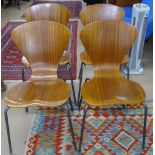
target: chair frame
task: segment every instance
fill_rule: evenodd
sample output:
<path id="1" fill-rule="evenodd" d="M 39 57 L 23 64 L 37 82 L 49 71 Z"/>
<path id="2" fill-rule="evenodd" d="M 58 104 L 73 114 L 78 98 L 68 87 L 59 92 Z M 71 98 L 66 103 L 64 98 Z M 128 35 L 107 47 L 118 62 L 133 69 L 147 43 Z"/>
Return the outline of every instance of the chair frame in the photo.
<path id="1" fill-rule="evenodd" d="M 84 109 L 84 111 L 82 121 L 82 125 L 81 129 L 80 140 L 78 150 L 78 152 L 81 152 L 81 148 L 83 139 L 83 135 L 85 127 L 85 119 L 87 111 L 89 107 L 89 105 L 86 105 Z M 144 102 L 143 104 L 144 112 L 144 119 L 143 132 L 142 147 L 143 150 L 145 148 L 145 144 L 146 132 L 147 116 L 147 106 Z M 82 103 L 82 98 L 81 101 Z"/>
<path id="2" fill-rule="evenodd" d="M 5 109 L 4 114 L 6 127 L 7 133 L 7 135 L 9 147 L 10 154 L 11 153 L 13 152 L 12 147 L 11 140 L 10 131 L 9 124 L 8 115 L 8 111 L 10 108 L 8 105 Z M 73 143 L 75 151 L 77 151 L 77 148 L 75 140 L 75 136 L 72 124 L 71 116 L 70 111 L 67 105 L 63 104 L 65 105 L 63 105 L 65 110 L 66 110 L 69 124 L 72 138 L 73 139 Z M 71 104 L 72 106 L 72 103 L 69 97 L 70 106 Z M 27 108 L 28 110 L 28 107 Z"/>
<path id="3" fill-rule="evenodd" d="M 122 47 L 126 48 L 126 53 L 136 39 L 137 33 L 136 29 L 132 26 L 132 30 L 131 28 L 128 35 L 132 38 L 128 43 L 127 41 L 123 44 L 121 44 L 123 40 L 124 36 L 124 32 L 126 32 L 126 27 L 127 25 L 123 22 L 116 22 L 119 23 L 124 23 L 123 27 L 119 27 L 117 30 L 114 24 L 114 23 L 117 24 L 113 21 L 106 22 L 100 21 L 101 22 L 92 23 L 87 26 L 81 30 L 81 35 L 80 33 L 81 40 L 91 56 L 94 61 L 95 74 L 93 78 L 99 81 L 99 79 L 106 79 L 110 78 L 114 76 L 119 79 L 123 79 L 119 71 L 119 66 L 122 60 L 117 57 L 121 56 L 121 58 L 126 54 L 122 52 L 124 50 L 120 48 Z M 85 97 L 86 105 L 84 109 L 81 128 L 80 140 L 78 150 L 79 153 L 81 150 L 82 143 L 84 130 L 85 126 L 85 119 L 88 108 L 92 105 L 94 105 L 98 107 L 100 107 L 100 105 L 104 106 L 108 105 L 121 104 L 123 105 L 123 110 L 125 107 L 125 105 L 130 105 L 130 99 L 129 97 L 129 102 L 124 102 L 120 100 L 111 100 L 108 99 L 112 97 L 109 95 L 107 100 L 104 101 L 104 93 L 102 93 L 103 89 L 107 89 L 104 87 L 102 87 L 101 92 L 99 91 L 101 86 L 97 86 L 96 87 L 95 82 L 93 84 L 93 79 L 91 84 L 91 85 L 86 84 L 86 82 L 90 79 L 86 79 L 84 85 L 87 87 L 83 87 L 83 96 L 81 96 L 78 109 L 80 110 L 80 108 L 82 101 L 82 97 Z M 144 91 L 141 88 L 139 89 L 143 91 L 138 91 L 139 94 L 142 95 L 141 99 L 140 99 L 132 105 L 142 105 L 143 103 L 144 113 L 144 119 L 143 132 L 142 149 L 146 148 L 145 147 L 146 130 L 147 118 L 147 105 L 144 103 L 145 95 Z M 116 33 L 116 31 L 121 29 L 122 31 L 120 36 L 119 37 L 119 42 L 115 42 L 114 47 L 113 48 L 109 48 L 110 43 L 111 39 L 112 38 L 114 33 L 108 33 L 107 34 L 106 29 L 109 25 L 109 22 L 113 27 L 112 31 Z M 103 44 L 98 40 L 102 39 L 104 35 L 111 35 L 108 39 L 110 40 L 107 45 L 105 51 L 105 56 L 103 53 L 101 56 L 101 52 L 105 46 L 105 44 L 101 45 Z M 87 93 L 88 89 L 94 88 L 97 87 L 98 93 L 100 93 L 100 96 L 94 97 L 94 101 L 92 96 L 93 92 L 94 91 L 90 91 L 90 93 Z M 96 32 L 101 33 L 100 37 L 96 42 L 94 38 L 91 42 L 89 38 Z M 109 56 L 107 51 L 109 50 L 112 51 L 115 46 L 116 44 L 117 49 L 115 55 L 116 56 L 114 60 L 113 61 L 112 52 L 110 56 Z M 114 70 L 117 65 L 117 73 L 111 71 Z M 95 53 L 93 53 L 95 51 L 100 55 L 95 57 Z M 122 92 L 118 93 L 118 94 L 114 92 L 114 97 L 120 94 Z M 102 69 L 102 67 L 105 71 L 102 78 Z M 113 90 L 117 90 L 117 85 L 116 87 L 113 83 L 114 87 Z M 105 29 L 103 27 L 105 23 L 106 26 Z M 128 100 L 127 96 L 129 95 L 125 96 L 126 100 Z M 99 46 L 99 50 L 95 48 Z M 97 37 L 97 33 L 94 37 L 95 38 Z M 112 65 L 111 69 L 109 66 L 112 64 Z M 124 81 L 128 82 L 130 81 L 126 80 Z M 108 100 L 110 101 L 106 104 Z M 97 28 L 101 28 L 102 29 L 97 29 Z M 110 32 L 110 29 L 107 30 Z M 92 44 L 94 41 L 95 43 L 93 44 Z M 106 71 L 110 71 L 110 73 L 108 72 Z M 125 89 L 129 90 L 127 88 L 127 87 Z M 112 80 L 115 81 L 115 79 Z M 133 30 L 135 31 L 130 31 Z M 96 83 L 99 84 L 101 83 Z"/>
<path id="4" fill-rule="evenodd" d="M 75 141 L 73 128 L 72 123 L 70 111 L 70 108 L 66 105 L 65 105 L 68 100 L 71 108 L 71 110 L 75 110 L 74 109 L 70 96 L 70 94 L 68 94 L 68 95 L 65 101 L 64 101 L 60 104 L 56 105 L 58 106 L 54 106 L 52 107 L 57 107 L 59 106 L 64 107 L 64 108 L 67 113 L 69 125 L 70 127 L 71 135 L 73 139 L 73 143 L 75 151 L 77 150 L 76 144 Z M 11 153 L 13 152 L 11 142 L 10 130 L 9 125 L 8 114 L 8 110 L 11 108 L 17 108 L 17 106 L 12 106 L 7 103 L 7 106 L 6 107 L 4 113 L 6 127 L 7 133 L 7 135 L 9 147 L 10 154 Z M 37 25 L 39 29 L 41 29 L 40 25 L 46 23 L 47 27 L 50 23 L 53 23 L 53 26 L 57 26 L 59 28 L 58 26 L 62 27 L 61 30 L 64 30 L 64 28 L 68 31 L 66 31 L 67 36 L 65 41 L 65 37 L 64 36 L 64 40 L 60 42 L 66 41 L 66 46 L 69 40 L 70 34 L 69 30 L 67 30 L 69 28 L 66 28 L 60 24 L 55 22 L 46 21 L 38 22 L 39 21 L 35 22 L 33 23 L 35 24 L 31 25 L 32 30 L 31 28 L 32 31 L 33 29 L 37 22 L 38 23 L 40 24 L 38 25 Z M 29 106 L 33 107 L 33 105 L 32 106 L 27 104 L 24 105 L 26 106 L 18 106 L 18 108 L 26 107 L 26 112 L 28 112 L 28 108 Z M 22 78 L 23 82 L 26 81 L 24 77 L 24 68 L 22 68 Z M 58 61 L 58 57 L 57 57 L 55 58 L 57 62 L 56 62 L 54 67 L 53 68 L 55 67 L 56 70 L 58 63 L 57 65 Z M 62 51 L 64 47 L 65 49 L 65 43 L 61 48 Z M 41 106 L 49 106 L 47 107 L 51 106 L 47 104 L 47 105 L 42 104 Z M 56 74 L 57 75 L 56 71 L 55 70 L 54 75 Z M 35 105 L 34 106 L 39 106 L 39 104 Z M 35 62 L 33 59 L 32 65 L 33 63 L 34 62 Z M 32 75 L 31 77 L 32 79 L 33 82 L 33 80 Z M 54 50 L 57 51 L 58 51 L 58 49 Z M 45 56 L 45 58 L 43 60 L 47 58 Z M 58 47 L 58 42 L 57 45 Z M 42 56 L 41 59 L 42 61 Z M 50 74 L 52 73 L 47 73 Z M 43 30 L 45 30 L 44 28 Z M 59 54 L 61 54 L 60 52 Z M 61 79 L 60 81 L 62 81 Z M 5 101 L 7 102 L 7 100 Z M 21 36 L 21 33 L 20 34 Z"/>

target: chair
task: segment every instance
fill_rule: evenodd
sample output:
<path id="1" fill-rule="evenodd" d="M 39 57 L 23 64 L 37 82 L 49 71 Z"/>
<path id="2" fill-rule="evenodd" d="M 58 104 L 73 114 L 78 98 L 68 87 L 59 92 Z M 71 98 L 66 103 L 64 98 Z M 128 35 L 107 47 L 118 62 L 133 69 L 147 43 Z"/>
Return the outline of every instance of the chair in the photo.
<path id="1" fill-rule="evenodd" d="M 62 5 L 55 3 L 44 3 L 40 4 L 34 5 L 30 7 L 25 11 L 24 15 L 26 19 L 27 22 L 35 21 L 44 20 L 54 21 L 64 25 L 67 26 L 67 24 L 71 16 L 70 11 L 68 8 Z M 69 65 L 70 59 L 71 61 L 71 56 L 70 52 L 66 51 L 65 51 L 59 63 L 60 66 L 65 64 Z M 71 81 L 73 93 L 74 103 L 76 103 L 76 100 L 74 87 L 72 73 L 72 67 L 70 72 L 71 74 Z M 27 65 L 26 63 L 25 65 Z"/>
<path id="2" fill-rule="evenodd" d="M 80 37 L 82 42 L 90 57 L 92 61 L 95 72 L 93 79 L 89 81 L 84 83 L 82 87 L 82 97 L 84 101 L 88 104 L 84 109 L 83 121 L 82 124 L 80 140 L 78 151 L 80 152 L 82 143 L 84 128 L 85 118 L 88 107 L 88 105 L 92 106 L 104 106 L 116 104 L 129 105 L 142 105 L 145 97 L 145 93 L 141 86 L 137 83 L 123 78 L 120 73 L 119 68 L 123 58 L 128 52 L 133 43 L 137 36 L 137 31 L 135 27 L 121 21 L 97 21 L 86 26 L 81 30 Z M 144 103 L 145 114 L 144 119 L 143 139 L 142 148 L 146 147 L 145 146 L 146 125 L 147 113 L 147 107 Z"/>
<path id="3" fill-rule="evenodd" d="M 9 108 L 17 108 L 39 106 L 50 107 L 52 108 L 60 106 L 64 106 L 67 111 L 70 128 L 72 134 L 73 142 L 76 151 L 76 146 L 72 124 L 71 120 L 70 111 L 65 103 L 69 100 L 71 108 L 73 111 L 73 106 L 70 99 L 70 86 L 64 80 L 58 79 L 57 74 L 57 70 L 58 64 L 62 56 L 64 50 L 67 46 L 70 37 L 70 33 L 68 28 L 58 23 L 50 21 L 35 21 L 33 22 L 26 23 L 19 26 L 14 29 L 11 36 L 17 47 L 21 50 L 31 66 L 32 70 L 32 74 L 30 79 L 26 82 L 20 83 L 14 86 L 7 91 L 5 99 L 7 106 L 5 110 L 5 117 L 8 139 L 10 152 L 12 152 L 11 142 L 9 129 L 8 118 L 7 111 L 8 113 Z"/>
<path id="4" fill-rule="evenodd" d="M 94 4 L 96 5 L 91 5 L 84 8 L 80 13 L 80 18 L 84 26 L 90 23 L 101 20 L 107 21 L 108 20 L 113 20 L 118 21 L 123 20 L 124 16 L 124 12 L 123 9 L 117 6 L 109 4 Z M 86 51 L 85 51 L 81 53 L 80 58 L 82 62 L 80 67 L 79 76 L 80 81 L 79 84 L 78 101 L 79 103 L 81 91 L 82 78 L 83 74 L 83 69 L 85 66 L 86 65 L 92 65 L 92 62 L 89 56 Z M 126 55 L 122 61 L 122 64 L 126 63 L 128 60 L 128 55 Z"/>

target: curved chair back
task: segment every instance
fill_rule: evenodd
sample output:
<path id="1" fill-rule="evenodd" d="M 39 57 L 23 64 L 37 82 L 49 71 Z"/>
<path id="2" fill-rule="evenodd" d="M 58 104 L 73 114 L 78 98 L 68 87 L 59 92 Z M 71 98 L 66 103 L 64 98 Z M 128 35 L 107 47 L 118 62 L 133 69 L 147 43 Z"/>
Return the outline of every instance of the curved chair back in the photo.
<path id="1" fill-rule="evenodd" d="M 82 10 L 80 13 L 80 18 L 84 26 L 85 25 L 86 25 L 93 22 L 101 20 L 114 20 L 118 21 L 123 20 L 125 14 L 124 13 L 123 9 L 120 7 L 114 5 L 108 4 L 94 4 L 96 5 L 91 5 L 87 6 L 83 9 Z"/>
<path id="2" fill-rule="evenodd" d="M 80 36 L 81 40 L 91 59 L 96 73 L 101 70 L 108 70 L 106 71 L 113 70 L 117 70 L 119 74 L 119 67 L 123 58 L 128 52 L 136 38 L 137 34 L 137 31 L 135 27 L 124 22 L 120 21 L 99 21 L 88 24 L 81 31 Z"/>
<path id="3" fill-rule="evenodd" d="M 68 28 L 65 26 L 61 24 L 51 21 L 33 21 L 35 22 L 31 22 L 23 24 L 19 26 L 14 29 L 11 36 L 13 40 L 17 46 L 20 51 L 21 51 L 28 61 L 30 65 L 32 70 L 32 74 L 31 78 L 33 79 L 48 78 L 57 77 L 57 68 L 63 53 L 68 44 L 70 36 L 70 32 Z"/>
<path id="4" fill-rule="evenodd" d="M 40 4 L 34 5 L 30 7 L 25 11 L 24 15 L 27 21 L 28 22 L 33 21 L 44 20 L 48 20 L 58 22 L 64 25 L 67 25 L 68 21 L 70 18 L 71 17 L 70 10 L 66 7 L 62 5 L 55 3 L 44 3 Z"/>

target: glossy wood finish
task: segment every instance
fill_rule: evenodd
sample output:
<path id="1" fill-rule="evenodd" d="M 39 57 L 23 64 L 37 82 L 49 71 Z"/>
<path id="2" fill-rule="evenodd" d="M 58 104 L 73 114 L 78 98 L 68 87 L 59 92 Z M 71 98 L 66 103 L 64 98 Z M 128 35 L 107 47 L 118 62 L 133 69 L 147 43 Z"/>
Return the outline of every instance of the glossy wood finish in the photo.
<path id="1" fill-rule="evenodd" d="M 84 7 L 80 13 L 80 18 L 82 22 L 82 23 L 84 26 L 88 24 L 96 21 L 105 20 L 114 20 L 118 21 L 123 20 L 123 19 L 125 15 L 124 10 L 120 7 L 110 4 L 93 4 L 95 5 L 91 5 Z"/>
<path id="2" fill-rule="evenodd" d="M 70 10 L 66 7 L 62 5 L 55 3 L 44 3 L 40 4 L 34 5 L 30 7 L 25 11 L 24 15 L 27 21 L 28 22 L 32 21 L 45 20 L 54 21 L 60 23 L 64 25 L 67 25 L 68 21 L 70 18 L 71 17 Z"/>
<path id="3" fill-rule="evenodd" d="M 120 104 L 139 104 L 143 103 L 145 96 L 144 91 L 140 85 L 135 82 L 124 79 L 121 75 L 119 70 L 122 60 L 127 53 L 131 47 L 137 36 L 137 31 L 135 27 L 126 23 L 118 21 L 119 22 L 113 21 L 99 21 L 90 24 L 84 27 L 81 31 L 80 37 L 82 42 L 90 57 L 92 61 L 95 72 L 93 79 L 83 84 L 82 89 L 82 97 L 88 104 L 93 105 L 99 106 L 103 105 Z"/>
<path id="4" fill-rule="evenodd" d="M 96 5 L 91 5 L 84 8 L 80 13 L 80 18 L 84 26 L 88 24 L 96 21 L 100 21 L 105 20 L 103 21 L 112 20 L 119 21 L 123 20 L 123 19 L 125 15 L 125 14 L 122 8 L 111 4 L 94 4 Z M 81 53 L 80 57 L 82 62 L 88 65 L 91 65 L 92 63 L 92 62 L 89 56 L 86 52 L 87 51 L 85 51 Z M 127 57 L 129 56 L 126 56 L 123 61 L 122 63 L 126 63 L 128 61 Z"/>
<path id="5" fill-rule="evenodd" d="M 55 3 L 44 3 L 40 4 L 34 5 L 30 7 L 25 11 L 24 15 L 27 21 L 28 22 L 32 21 L 45 20 L 54 21 L 67 26 L 67 24 L 71 16 L 70 10 L 66 7 L 62 5 Z M 59 65 L 63 65 L 69 62 L 71 58 L 71 55 L 69 51 L 68 53 L 64 53 L 64 54 L 61 59 Z"/>
<path id="6" fill-rule="evenodd" d="M 70 95 L 70 86 L 62 80 L 57 78 L 57 68 L 65 48 L 67 47 L 69 41 L 70 35 L 69 29 L 61 24 L 55 22 L 49 21 L 36 21 L 32 22 L 26 23 L 15 28 L 12 33 L 12 38 L 16 45 L 26 58 L 31 66 L 32 72 L 31 78 L 26 82 L 17 85 L 8 90 L 5 99 L 5 101 L 9 107 L 21 107 L 41 105 L 44 106 L 56 106 L 64 104 L 68 99 Z"/>

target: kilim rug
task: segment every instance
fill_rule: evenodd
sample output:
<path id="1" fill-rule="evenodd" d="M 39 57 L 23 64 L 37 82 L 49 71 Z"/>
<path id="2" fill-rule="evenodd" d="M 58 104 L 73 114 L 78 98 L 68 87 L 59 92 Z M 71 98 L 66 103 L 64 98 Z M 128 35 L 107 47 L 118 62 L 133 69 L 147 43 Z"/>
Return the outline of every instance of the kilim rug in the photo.
<path id="1" fill-rule="evenodd" d="M 144 150 L 141 149 L 142 138 L 143 124 L 143 107 L 128 107 L 124 109 L 118 106 L 112 106 L 114 107 L 95 108 L 89 109 L 87 113 L 85 125 L 85 130 L 83 140 L 82 149 L 80 155 L 152 155 L 153 150 L 152 149 L 153 138 L 152 127 L 153 122 L 152 113 L 151 109 L 148 110 L 147 125 L 146 142 L 146 146 Z M 61 111 L 54 112 L 46 110 L 42 111 L 38 111 L 35 115 L 33 119 L 32 126 L 26 144 L 25 155 L 72 155 L 75 153 L 73 148 L 71 134 L 70 135 L 68 120 L 65 112 Z M 73 126 L 77 143 L 78 145 L 81 126 L 82 118 L 82 109 L 81 112 L 75 111 L 72 114 Z"/>
<path id="2" fill-rule="evenodd" d="M 70 1 L 66 0 L 65 1 L 59 0 L 60 1 L 56 0 L 33 0 L 32 5 L 33 5 L 41 3 L 58 3 L 65 6 L 65 7 L 69 8 L 71 13 L 71 17 L 76 18 L 80 17 L 79 16 L 79 14 L 82 9 L 82 3 L 83 2 L 79 1 L 74 0 L 76 1 L 68 0 Z"/>
<path id="3" fill-rule="evenodd" d="M 19 25 L 24 23 L 24 21 L 9 21 L 3 28 L 2 30 L 1 43 L 2 54 L 1 59 L 2 57 L 1 71 L 1 75 L 3 80 L 21 80 L 22 78 L 22 70 L 23 66 L 21 62 L 22 54 L 17 48 L 16 46 L 13 42 L 11 38 L 11 33 L 13 29 Z M 71 37 L 69 43 L 69 44 L 66 50 L 70 52 L 72 56 L 72 58 L 69 64 L 70 65 L 64 65 L 60 67 L 59 65 L 58 70 L 58 77 L 62 79 L 66 80 L 70 79 L 70 67 L 72 67 L 72 75 L 75 80 L 76 78 L 76 61 L 77 39 L 77 21 L 70 21 L 68 25 L 69 28 L 71 32 Z M 30 77 L 31 73 L 31 68 L 24 67 L 24 71 L 25 79 L 27 79 Z"/>

